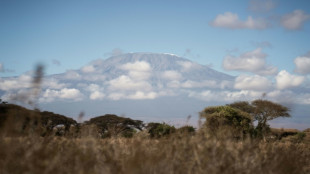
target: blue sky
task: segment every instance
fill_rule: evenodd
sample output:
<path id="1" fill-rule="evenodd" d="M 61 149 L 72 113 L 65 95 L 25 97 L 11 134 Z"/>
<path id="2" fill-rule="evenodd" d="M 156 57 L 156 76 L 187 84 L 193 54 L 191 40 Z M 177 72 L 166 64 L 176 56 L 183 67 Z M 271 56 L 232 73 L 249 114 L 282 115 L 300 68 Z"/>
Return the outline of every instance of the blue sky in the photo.
<path id="1" fill-rule="evenodd" d="M 301 10 L 306 16 L 310 14 L 310 2 L 306 0 L 302 1 L 274 1 L 268 0 L 260 1 L 178 1 L 174 0 L 152 1 L 80 1 L 23 1 L 1 0 L 0 5 L 0 62 L 4 70 L 0 75 L 5 76 L 19 75 L 32 69 L 36 63 L 42 63 L 46 65 L 48 74 L 61 73 L 69 69 L 77 69 L 95 59 L 109 57 L 114 49 L 119 49 L 124 52 L 144 52 L 171 53 L 185 57 L 201 64 L 211 65 L 214 69 L 235 75 L 239 74 L 234 71 L 225 71 L 222 66 L 223 59 L 230 54 L 237 56 L 245 52 L 252 51 L 261 46 L 263 52 L 267 54 L 266 62 L 276 67 L 280 70 L 284 69 L 290 72 L 294 71 L 294 59 L 305 54 L 310 51 L 310 23 L 308 18 L 301 22 L 300 29 L 288 29 L 280 25 L 281 18 L 295 10 Z M 255 19 L 262 19 L 270 23 L 268 27 L 259 29 L 226 27 L 215 26 L 211 24 L 218 15 L 222 15 L 228 12 L 238 15 L 239 21 L 246 21 L 249 16 Z"/>

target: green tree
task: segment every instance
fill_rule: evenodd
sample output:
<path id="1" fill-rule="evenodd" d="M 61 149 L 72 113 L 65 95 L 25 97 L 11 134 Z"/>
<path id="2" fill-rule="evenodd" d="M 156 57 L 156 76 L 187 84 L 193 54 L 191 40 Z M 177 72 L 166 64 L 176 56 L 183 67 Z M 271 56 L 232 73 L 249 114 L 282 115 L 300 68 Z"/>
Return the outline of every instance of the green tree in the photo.
<path id="1" fill-rule="evenodd" d="M 86 124 L 92 124 L 96 125 L 102 138 L 108 137 L 121 135 L 125 137 L 132 137 L 135 131 L 135 129 L 142 130 L 143 126 L 143 122 L 139 120 L 133 120 L 129 118 L 119 117 L 120 116 L 110 114 L 106 114 L 106 115 L 93 118 L 86 122 Z"/>
<path id="2" fill-rule="evenodd" d="M 230 135 L 234 137 L 235 138 L 242 138 L 247 134 L 251 132 L 253 128 L 251 116 L 247 113 L 235 108 L 228 106 L 212 106 L 214 107 L 209 107 L 205 108 L 201 113 L 200 111 L 200 117 L 206 119 L 205 125 L 208 131 L 211 135 L 220 136 L 226 136 L 226 135 L 230 136 Z"/>
<path id="3" fill-rule="evenodd" d="M 258 122 L 257 125 L 256 130 L 258 134 L 262 136 L 266 135 L 269 131 L 269 126 L 267 122 L 276 118 L 281 117 L 290 117 L 289 110 L 290 109 L 284 106 L 267 100 L 263 100 L 259 99 L 251 102 L 252 103 L 246 102 L 236 102 L 229 105 L 230 106 L 241 110 L 248 113 Z"/>

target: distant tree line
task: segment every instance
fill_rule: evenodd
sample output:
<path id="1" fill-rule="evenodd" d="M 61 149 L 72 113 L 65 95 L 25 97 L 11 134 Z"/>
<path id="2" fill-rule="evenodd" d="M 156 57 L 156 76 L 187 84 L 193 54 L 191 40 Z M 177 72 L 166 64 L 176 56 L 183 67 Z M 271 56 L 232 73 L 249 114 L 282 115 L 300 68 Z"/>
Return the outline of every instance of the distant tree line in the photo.
<path id="1" fill-rule="evenodd" d="M 194 127 L 188 125 L 178 128 L 166 123 L 158 123 L 154 122 L 148 123 L 144 123 L 140 120 L 135 120 L 111 114 L 95 117 L 82 123 L 78 123 L 74 119 L 58 114 L 51 112 L 35 110 L 30 110 L 23 107 L 5 102 L 0 99 L 0 134 L 13 135 L 18 135 L 37 134 L 40 136 L 69 136 L 73 137 L 94 136 L 99 138 L 120 137 L 125 137 L 129 138 L 140 132 L 144 132 L 151 138 L 159 138 L 177 134 L 180 135 L 193 135 L 197 132 Z M 267 100 L 255 100 L 251 102 L 241 101 L 222 106 L 212 106 L 205 108 L 200 114 L 200 118 L 206 119 L 199 132 L 205 131 L 211 136 L 219 138 L 224 138 L 231 137 L 235 139 L 243 139 L 247 137 L 263 139 L 270 135 L 271 131 L 268 121 L 272 120 L 279 117 L 290 117 L 289 108 Z M 276 132 L 273 135 L 280 139 L 281 138 L 296 133 L 290 132 L 282 133 Z M 257 124 L 253 125 L 255 121 Z"/>

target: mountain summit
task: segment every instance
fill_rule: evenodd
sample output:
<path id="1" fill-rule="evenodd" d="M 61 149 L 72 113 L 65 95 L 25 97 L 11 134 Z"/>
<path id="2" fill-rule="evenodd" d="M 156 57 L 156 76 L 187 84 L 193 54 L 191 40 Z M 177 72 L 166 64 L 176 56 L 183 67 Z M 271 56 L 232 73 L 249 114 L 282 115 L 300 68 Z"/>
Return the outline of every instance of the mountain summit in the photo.
<path id="1" fill-rule="evenodd" d="M 187 59 L 171 54 L 165 53 L 161 54 L 155 53 L 129 53 L 120 55 L 113 56 L 105 60 L 98 60 L 91 63 L 87 66 L 83 67 L 80 72 L 87 72 L 91 69 L 95 72 L 104 74 L 109 79 L 119 75 L 126 74 L 126 70 L 145 71 L 151 71 L 153 77 L 157 77 L 158 81 L 164 76 L 159 76 L 162 72 L 167 72 L 171 74 L 177 74 L 182 75 L 183 81 L 190 80 L 199 80 L 197 81 L 206 80 L 231 80 L 234 78 L 232 76 L 216 71 L 207 66 L 201 65 L 193 62 Z"/>

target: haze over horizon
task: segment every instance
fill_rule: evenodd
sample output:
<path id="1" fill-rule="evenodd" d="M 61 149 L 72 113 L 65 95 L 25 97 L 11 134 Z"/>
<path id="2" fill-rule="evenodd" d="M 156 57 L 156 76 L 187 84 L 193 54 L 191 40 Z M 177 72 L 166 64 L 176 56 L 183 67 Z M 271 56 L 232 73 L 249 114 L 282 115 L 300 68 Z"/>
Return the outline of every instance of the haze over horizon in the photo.
<path id="1" fill-rule="evenodd" d="M 266 98 L 290 106 L 293 111 L 292 119 L 284 119 L 271 123 L 277 127 L 306 128 L 310 123 L 310 87 L 310 2 L 306 0 L 296 1 L 262 0 L 220 1 L 136 1 L 44 1 L 5 1 L 0 1 L 0 99 L 9 100 L 12 95 L 24 93 L 31 87 L 32 71 L 37 64 L 44 64 L 46 75 L 39 100 L 42 107 L 72 116 L 84 109 L 90 117 L 103 112 L 109 112 L 148 119 L 163 114 L 163 121 L 173 114 L 185 121 L 187 116 L 196 114 L 209 104 L 225 104 L 243 99 L 248 101 L 259 98 L 264 94 Z M 166 63 L 151 61 L 138 56 L 144 53 L 152 53 Z M 171 104 L 179 109 L 178 113 L 173 111 L 173 107 L 165 109 L 161 106 Z M 124 55 L 124 59 L 111 62 L 108 58 Z M 146 109 L 139 112 L 130 108 L 143 105 Z M 145 115 L 150 107 L 153 113 Z M 129 53 L 139 58 L 128 57 Z M 92 106 L 92 110 L 83 108 Z M 107 106 L 103 111 L 101 105 Z M 171 116 L 171 121 L 177 117 Z M 211 73 L 217 74 L 212 78 Z"/>

